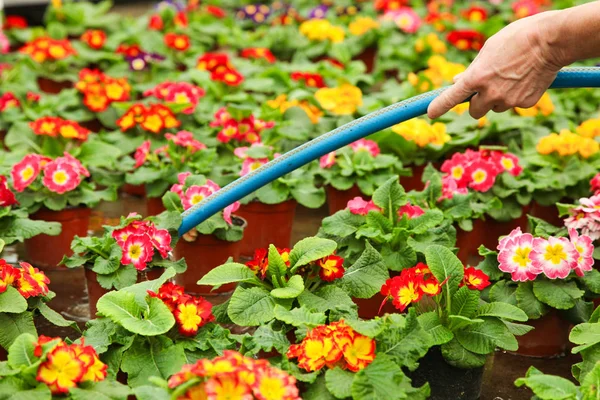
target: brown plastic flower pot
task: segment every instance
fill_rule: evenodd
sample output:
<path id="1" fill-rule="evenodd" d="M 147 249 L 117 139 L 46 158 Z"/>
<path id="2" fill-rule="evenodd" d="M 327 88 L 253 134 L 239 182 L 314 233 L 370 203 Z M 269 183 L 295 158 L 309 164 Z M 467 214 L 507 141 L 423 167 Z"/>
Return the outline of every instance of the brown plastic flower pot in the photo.
<path id="1" fill-rule="evenodd" d="M 353 60 L 362 61 L 365 65 L 366 69 L 366 73 L 373 73 L 375 63 L 378 49 L 376 45 L 373 45 L 363 50 L 363 52 L 354 57 Z"/>
<path id="2" fill-rule="evenodd" d="M 174 250 L 174 255 L 176 260 L 184 258 L 187 264 L 187 270 L 183 273 L 175 276 L 175 283 L 184 287 L 185 291 L 191 294 L 204 296 L 211 302 L 210 296 L 218 294 L 228 293 L 236 289 L 234 284 L 224 285 L 217 289 L 213 290 L 211 286 L 201 286 L 197 285 L 198 281 L 211 270 L 225 263 L 231 256 L 235 260 L 239 260 L 240 248 L 240 242 L 230 242 L 219 239 L 213 235 L 198 235 L 195 241 L 189 242 L 182 237 L 178 242 Z"/>
<path id="3" fill-rule="evenodd" d="M 422 191 L 426 185 L 422 181 L 423 172 L 426 166 L 425 164 L 421 165 L 416 165 L 411 167 L 412 172 L 412 176 L 400 176 L 400 184 L 402 185 L 406 192 L 413 190 L 418 191 Z"/>
<path id="4" fill-rule="evenodd" d="M 372 319 L 377 316 L 381 316 L 385 314 L 391 314 L 400 312 L 395 308 L 391 302 L 387 301 L 382 308 L 381 305 L 384 300 L 384 296 L 378 293 L 372 297 L 368 299 L 363 299 L 353 298 L 354 303 L 358 306 L 358 314 L 360 318 L 365 319 Z M 382 311 L 380 312 L 380 306 Z"/>
<path id="5" fill-rule="evenodd" d="M 43 208 L 30 216 L 31 220 L 40 220 L 50 222 L 60 222 L 62 226 L 61 234 L 54 236 L 42 234 L 24 241 L 26 260 L 33 265 L 43 270 L 48 270 L 65 269 L 66 267 L 58 265 L 65 255 L 69 256 L 73 254 L 70 248 L 71 242 L 75 236 L 85 237 L 87 234 L 90 223 L 91 209 L 86 207 L 74 207 L 58 211 L 54 211 Z"/>
<path id="6" fill-rule="evenodd" d="M 534 330 L 522 336 L 517 336 L 519 347 L 515 354 L 532 357 L 543 358 L 552 358 L 564 355 L 569 343 L 569 334 L 572 326 L 569 322 L 561 318 L 556 310 L 552 310 L 537 320 L 529 320 L 526 324 L 534 327 Z"/>
<path id="7" fill-rule="evenodd" d="M 332 215 L 341 210 L 346 209 L 348 201 L 352 200 L 356 197 L 369 197 L 364 195 L 363 195 L 357 185 L 353 185 L 349 190 L 342 191 L 337 189 L 332 186 L 327 186 L 326 189 L 327 199 L 329 214 Z"/>
<path id="8" fill-rule="evenodd" d="M 511 231 L 519 227 L 525 232 L 528 223 L 527 216 L 528 207 L 524 207 L 522 215 L 518 218 L 511 221 L 497 221 L 490 217 L 486 221 L 478 219 L 473 221 L 473 231 L 467 232 L 457 227 L 457 242 L 456 246 L 459 250 L 457 255 L 463 264 L 468 265 L 474 265 L 480 262 L 484 258 L 479 255 L 478 249 L 482 244 L 489 249 L 496 250 L 498 243 L 498 238 L 510 234 Z"/>
<path id="9" fill-rule="evenodd" d="M 55 81 L 51 79 L 44 77 L 38 77 L 37 82 L 39 87 L 42 92 L 50 94 L 56 94 L 60 93 L 64 89 L 68 89 L 73 87 L 73 83 L 70 81 Z"/>
<path id="10" fill-rule="evenodd" d="M 556 205 L 544 206 L 536 202 L 533 202 L 530 212 L 532 216 L 542 219 L 547 222 L 555 226 L 562 227 L 564 223 L 563 219 L 559 215 L 558 209 Z"/>
<path id="11" fill-rule="evenodd" d="M 464 369 L 455 367 L 448 364 L 443 357 L 439 345 L 431 348 L 425 356 L 419 360 L 419 367 L 414 371 L 407 374 L 412 380 L 412 387 L 420 387 L 429 381 L 431 392 L 430 400 L 476 400 L 480 398 L 482 386 L 484 367 L 469 369 Z"/>
<path id="12" fill-rule="evenodd" d="M 134 185 L 125 183 L 121 188 L 122 192 L 131 196 L 139 197 L 143 197 L 147 194 L 146 193 L 145 185 Z"/>
<path id="13" fill-rule="evenodd" d="M 267 248 L 271 243 L 279 248 L 289 248 L 291 243 L 292 230 L 297 204 L 296 200 L 289 200 L 279 204 L 270 205 L 257 202 L 252 202 L 246 205 L 242 205 L 236 213 L 247 221 L 247 226 L 244 232 L 244 236 L 240 243 L 239 248 L 240 256 L 247 260 L 252 259 L 255 249 L 262 248 Z"/>
<path id="14" fill-rule="evenodd" d="M 160 214 L 166 210 L 160 197 L 152 198 L 148 197 L 146 200 L 147 216 L 155 216 Z"/>
<path id="15" fill-rule="evenodd" d="M 104 288 L 98 283 L 97 275 L 91 268 L 85 267 L 85 274 L 90 314 L 90 318 L 94 318 L 97 312 L 96 305 L 99 299 L 105 294 L 111 291 Z M 149 269 L 151 270 L 139 271 L 138 274 L 137 283 L 158 279 L 164 271 L 164 269 Z"/>

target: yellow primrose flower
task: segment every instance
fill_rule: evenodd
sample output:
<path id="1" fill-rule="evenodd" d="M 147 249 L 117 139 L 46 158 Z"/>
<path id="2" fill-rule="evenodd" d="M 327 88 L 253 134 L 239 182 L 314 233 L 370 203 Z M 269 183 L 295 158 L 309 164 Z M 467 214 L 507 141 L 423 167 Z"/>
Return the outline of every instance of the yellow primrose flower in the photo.
<path id="1" fill-rule="evenodd" d="M 600 151 L 600 144 L 592 138 L 581 136 L 566 129 L 562 129 L 559 134 L 553 133 L 545 137 L 541 138 L 536 147 L 538 153 L 546 155 L 555 152 L 562 156 L 578 154 L 584 158 L 588 158 L 596 154 Z"/>
<path id="2" fill-rule="evenodd" d="M 577 134 L 581 136 L 589 138 L 593 138 L 600 135 L 600 119 L 590 119 L 585 121 L 579 125 L 576 129 Z"/>
<path id="3" fill-rule="evenodd" d="M 307 115 L 313 124 L 318 123 L 323 113 L 319 108 L 305 100 L 300 101 L 296 100 L 287 101 L 287 95 L 283 94 L 274 99 L 266 102 L 268 106 L 275 109 L 279 109 L 282 114 L 286 112 L 290 108 L 294 107 L 298 107 L 302 109 Z"/>
<path id="4" fill-rule="evenodd" d="M 315 97 L 323 109 L 324 109 L 335 115 L 351 115 L 356 111 L 357 107 L 362 105 L 362 93 L 360 89 L 348 83 L 345 83 L 336 88 L 321 88 L 315 93 Z"/>
<path id="5" fill-rule="evenodd" d="M 448 62 L 442 55 L 432 55 L 428 61 L 428 68 L 416 75 L 417 79 L 409 75 L 409 82 L 421 92 L 441 87 L 445 84 L 451 83 L 454 77 L 460 73 L 465 71 L 466 67 L 461 64 Z M 424 86 L 423 81 L 432 81 Z"/>
<path id="6" fill-rule="evenodd" d="M 369 17 L 357 17 L 354 21 L 349 24 L 349 29 L 350 33 L 356 36 L 360 36 L 374 29 L 379 28 L 380 24 L 375 20 Z"/>
<path id="7" fill-rule="evenodd" d="M 415 44 L 415 50 L 419 53 L 424 52 L 428 47 L 433 53 L 440 54 L 446 53 L 447 49 L 446 44 L 441 40 L 439 38 L 435 33 L 430 33 L 425 37 L 418 38 Z"/>
<path id="8" fill-rule="evenodd" d="M 463 103 L 457 105 L 449 111 L 453 111 L 459 115 L 465 114 L 464 113 L 469 110 L 469 103 Z M 478 120 L 478 128 L 482 128 L 487 124 L 488 120 L 486 116 L 484 116 Z"/>
<path id="9" fill-rule="evenodd" d="M 425 120 L 415 118 L 396 125 L 392 127 L 392 131 L 400 135 L 405 139 L 409 141 L 413 141 L 420 147 L 424 147 L 428 145 L 437 145 L 441 146 L 451 140 L 451 138 L 446 132 L 446 125 L 442 123 L 437 122 L 431 125 Z"/>
<path id="10" fill-rule="evenodd" d="M 299 28 L 301 34 L 313 41 L 322 41 L 329 40 L 334 43 L 339 43 L 344 40 L 345 34 L 343 28 L 331 24 L 328 20 L 322 19 L 312 19 L 302 23 Z"/>
<path id="11" fill-rule="evenodd" d="M 537 103 L 532 107 L 527 109 L 523 108 L 515 107 L 515 110 L 519 115 L 528 117 L 531 116 L 536 116 L 540 115 L 545 116 L 549 116 L 554 110 L 554 105 L 549 95 L 546 91 Z"/>

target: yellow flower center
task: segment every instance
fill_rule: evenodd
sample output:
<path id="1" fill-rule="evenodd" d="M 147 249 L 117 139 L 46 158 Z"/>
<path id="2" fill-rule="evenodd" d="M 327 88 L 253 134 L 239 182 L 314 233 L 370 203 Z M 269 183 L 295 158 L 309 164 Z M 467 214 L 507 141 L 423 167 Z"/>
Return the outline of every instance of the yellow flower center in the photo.
<path id="1" fill-rule="evenodd" d="M 191 303 L 187 305 L 180 305 L 179 308 L 180 313 L 179 316 L 179 320 L 183 329 L 189 331 L 195 330 L 199 326 L 203 319 L 197 314 L 197 307 Z"/>
<path id="2" fill-rule="evenodd" d="M 454 168 L 453 166 L 451 173 L 453 178 L 457 180 L 461 179 L 463 175 L 464 171 L 464 168 L 461 166 L 455 166 Z"/>
<path id="3" fill-rule="evenodd" d="M 567 255 L 562 244 L 557 244 L 551 245 L 546 246 L 546 251 L 544 255 L 544 259 L 553 263 L 554 264 L 558 264 L 567 258 Z"/>
<path id="4" fill-rule="evenodd" d="M 259 387 L 259 391 L 265 400 L 279 400 L 283 399 L 286 393 L 286 389 L 281 379 L 270 377 L 266 377 L 261 380 Z"/>
<path id="5" fill-rule="evenodd" d="M 520 268 L 526 268 L 527 266 L 531 261 L 529 257 L 530 251 L 531 253 L 531 248 L 527 247 L 520 247 L 515 251 L 515 255 L 513 257 L 513 261 L 518 264 Z"/>
<path id="6" fill-rule="evenodd" d="M 63 171 L 59 170 L 54 173 L 52 177 L 54 183 L 59 184 L 57 185 L 62 185 L 66 183 L 68 179 L 68 175 Z"/>
<path id="7" fill-rule="evenodd" d="M 177 93 L 175 97 L 175 103 L 180 104 L 185 104 L 190 103 L 190 101 L 188 97 L 185 93 Z"/>
<path id="8" fill-rule="evenodd" d="M 478 184 L 486 180 L 487 174 L 486 172 L 480 169 L 474 172 L 472 176 L 475 183 L 479 183 Z"/>
<path id="9" fill-rule="evenodd" d="M 128 250 L 128 254 L 131 259 L 136 260 L 140 258 L 142 253 L 142 249 L 140 245 L 138 244 L 134 244 L 130 246 Z"/>
<path id="10" fill-rule="evenodd" d="M 503 167 L 507 170 L 510 170 L 514 168 L 514 163 L 512 159 L 508 158 L 502 158 L 501 163 Z"/>
<path id="11" fill-rule="evenodd" d="M 27 166 L 21 173 L 21 175 L 22 179 L 27 181 L 28 180 L 34 175 L 34 170 L 32 166 Z"/>
<path id="12" fill-rule="evenodd" d="M 196 195 L 193 195 L 190 201 L 192 205 L 193 204 L 194 205 L 202 201 L 205 197 L 203 195 L 199 194 L 194 194 Z"/>
<path id="13" fill-rule="evenodd" d="M 65 137 L 66 138 L 74 138 L 78 136 L 79 136 L 77 131 L 73 126 L 69 125 L 64 125 L 66 126 L 61 127 L 60 132 L 61 136 Z"/>

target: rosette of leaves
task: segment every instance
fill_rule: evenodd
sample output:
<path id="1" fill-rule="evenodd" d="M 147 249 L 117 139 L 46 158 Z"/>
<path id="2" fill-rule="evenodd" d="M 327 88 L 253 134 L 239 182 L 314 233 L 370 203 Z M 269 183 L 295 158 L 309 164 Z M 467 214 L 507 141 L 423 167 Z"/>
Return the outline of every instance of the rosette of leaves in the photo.
<path id="1" fill-rule="evenodd" d="M 497 347 L 514 352 L 519 348 L 515 335 L 522 335 L 530 331 L 531 327 L 517 323 L 527 321 L 527 314 L 516 306 L 502 301 L 485 302 L 481 298 L 481 292 L 460 285 L 464 277 L 464 266 L 451 250 L 439 245 L 431 245 L 425 251 L 426 264 L 438 282 L 445 282 L 441 288 L 441 294 L 435 301 L 417 306 L 418 318 L 423 328 L 433 336 L 433 345 L 440 346 L 442 355 L 448 364 L 460 368 L 468 369 L 482 367 L 485 363 L 487 358 Z"/>
<path id="2" fill-rule="evenodd" d="M 29 213 L 25 210 L 19 208 L 15 209 L 11 207 L 2 207 L 0 210 L 0 239 L 4 244 L 9 245 L 15 242 L 22 242 L 26 239 L 42 234 L 53 236 L 60 234 L 62 227 L 59 222 L 35 221 L 28 218 Z"/>
<path id="3" fill-rule="evenodd" d="M 183 146 L 176 145 L 172 140 L 168 140 L 164 151 L 154 152 L 150 152 L 144 164 L 125 175 L 125 182 L 134 185 L 144 185 L 146 192 L 146 196 L 151 198 L 162 197 L 165 193 L 173 184 L 177 183 L 177 174 L 191 170 L 196 174 L 206 174 L 210 173 L 217 158 L 217 153 L 215 148 L 206 148 L 193 152 Z M 128 165 L 131 159 L 122 161 Z"/>
<path id="4" fill-rule="evenodd" d="M 53 292 L 49 290 L 47 294 L 26 298 L 13 286 L 8 286 L 4 292 L 0 293 L 0 323 L 3 327 L 0 331 L 0 347 L 8 350 L 9 348 L 21 334 L 26 333 L 31 335 L 37 338 L 37 332 L 34 321 L 40 315 L 53 324 L 60 327 L 72 327 L 77 330 L 79 330 L 77 326 L 74 322 L 66 320 L 63 316 L 52 309 L 46 304 L 57 295 Z"/>
<path id="5" fill-rule="evenodd" d="M 126 217 L 122 217 L 119 226 L 105 226 L 102 236 L 75 237 L 70 246 L 74 254 L 69 257 L 65 256 L 60 263 L 69 268 L 85 267 L 96 273 L 98 282 L 102 288 L 109 290 L 114 289 L 118 290 L 135 284 L 138 278 L 138 270 L 131 264 L 123 265 L 121 261 L 123 253 L 122 247 L 118 245 L 116 239 L 112 236 L 113 231 L 125 228 L 133 222 L 142 219 L 138 214 Z M 146 218 L 159 229 L 167 229 L 171 234 L 171 247 L 173 247 L 178 239 L 175 233 L 181 222 L 181 217 L 179 213 L 165 212 L 159 216 Z M 184 259 L 173 261 L 168 258 L 163 258 L 158 251 L 154 251 L 154 256 L 143 271 L 172 268 L 178 273 L 184 272 L 187 267 Z"/>
<path id="6" fill-rule="evenodd" d="M 358 151 L 354 151 L 349 145 L 335 152 L 335 163 L 330 167 L 318 169 L 318 175 L 324 180 L 324 184 L 333 186 L 336 190 L 345 191 L 350 189 L 356 185 L 364 195 L 371 196 L 377 188 L 381 186 L 389 179 L 403 172 L 402 163 L 396 156 L 389 154 L 379 154 L 375 157 L 368 151 L 362 150 Z"/>
<path id="7" fill-rule="evenodd" d="M 575 325 L 587 321 L 594 310 L 592 299 L 600 295 L 600 272 L 595 269 L 585 272 L 585 276 L 579 277 L 574 272 L 564 279 L 549 279 L 541 274 L 537 276 L 535 280 L 524 282 L 514 282 L 509 274 L 499 270 L 498 253 L 481 246 L 478 253 L 485 258 L 477 267 L 488 275 L 491 281 L 495 282 L 489 289 L 487 295 L 490 300 L 508 303 L 518 307 L 526 313 L 529 320 L 539 319 L 553 310 L 558 311 L 561 317 L 566 319 Z M 556 227 L 540 219 L 529 216 L 531 231 L 534 237 L 567 236 L 566 229 Z"/>
<path id="8" fill-rule="evenodd" d="M 98 398 L 114 400 L 126 400 L 131 391 L 127 386 L 113 380 L 102 380 L 98 382 L 87 381 L 77 383 L 75 387 L 70 388 L 66 394 L 53 395 L 48 385 L 37 380 L 38 369 L 48 360 L 48 355 L 60 342 L 59 338 L 45 342 L 40 345 L 37 343 L 37 336 L 27 333 L 21 333 L 8 350 L 8 360 L 0 362 L 0 393 L 4 399 L 13 398 L 44 400 L 50 400 L 58 398 L 72 400 Z M 60 377 L 65 378 L 65 370 L 56 372 Z M 65 379 L 73 379 L 75 377 L 69 376 Z"/>
<path id="9" fill-rule="evenodd" d="M 101 360 L 107 364 L 109 377 L 114 377 L 121 372 L 127 374 L 127 381 L 130 386 L 135 387 L 146 384 L 151 376 L 165 379 L 179 371 L 183 365 L 201 358 L 214 356 L 226 349 L 235 349 L 237 342 L 231 338 L 229 331 L 215 324 L 210 323 L 201 328 L 195 337 L 183 337 L 178 332 L 174 316 L 167 306 L 158 298 L 149 296 L 148 291 L 157 292 L 164 283 L 175 275 L 175 270 L 169 267 L 159 279 L 139 283 L 120 290 L 107 293 L 98 301 L 97 306 L 99 318 L 89 321 L 83 334 L 86 344 L 93 346 L 100 356 Z"/>
<path id="10" fill-rule="evenodd" d="M 63 1 L 56 6 L 50 4 L 44 17 L 44 21 L 48 28 L 64 31 L 65 35 L 78 36 L 82 34 L 86 29 L 96 28 L 111 31 L 118 29 L 118 22 L 124 18 L 115 13 L 109 13 L 113 4 L 112 1 L 105 0 L 96 3 L 90 2 L 81 2 L 69 0 Z"/>
<path id="11" fill-rule="evenodd" d="M 268 252 L 268 263 L 264 280 L 259 277 L 246 265 L 235 263 L 225 264 L 212 270 L 201 279 L 197 284 L 217 287 L 230 283 L 239 283 L 230 300 L 213 309 L 215 316 L 219 322 L 232 322 L 241 326 L 260 326 L 254 337 L 262 334 L 269 336 L 267 324 L 285 334 L 293 327 L 322 324 L 329 320 L 334 321 L 342 317 L 356 319 L 357 315 L 356 306 L 350 297 L 369 298 L 379 291 L 382 284 L 390 277 L 381 255 L 368 243 L 361 257 L 345 270 L 344 276 L 331 282 L 326 282 L 319 277 L 315 262 L 331 255 L 336 251 L 337 244 L 329 239 L 310 237 L 300 241 L 289 251 L 289 266 L 285 263 L 276 247 L 270 245 Z"/>
<path id="12" fill-rule="evenodd" d="M 324 219 L 319 232 L 319 236 L 331 239 L 338 243 L 338 253 L 351 262 L 357 259 L 365 250 L 367 246 L 372 246 L 381 254 L 388 268 L 397 271 L 414 266 L 427 247 L 432 244 L 438 244 L 453 248 L 456 240 L 456 231 L 450 219 L 446 218 L 444 213 L 437 209 L 426 209 L 423 215 L 411 219 L 397 216 L 401 206 L 408 204 L 409 198 L 398 181 L 398 176 L 390 178 L 373 192 L 372 202 L 381 209 L 380 211 L 372 210 L 366 215 L 359 215 L 353 214 L 348 210 L 342 210 L 331 216 Z M 422 195 L 432 194 L 434 189 L 429 186 Z"/>

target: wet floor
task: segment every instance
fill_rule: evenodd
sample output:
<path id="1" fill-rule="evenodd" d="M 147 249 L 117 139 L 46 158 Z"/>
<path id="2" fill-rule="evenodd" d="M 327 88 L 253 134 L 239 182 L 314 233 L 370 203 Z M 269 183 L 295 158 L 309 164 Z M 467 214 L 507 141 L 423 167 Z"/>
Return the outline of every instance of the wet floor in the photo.
<path id="1" fill-rule="evenodd" d="M 489 360 L 484 377 L 484 383 L 481 400 L 521 400 L 530 399 L 531 393 L 524 389 L 519 389 L 514 386 L 515 379 L 524 375 L 527 369 L 532 365 L 546 373 L 559 375 L 571 379 L 571 365 L 579 361 L 578 357 L 570 355 L 560 358 L 548 360 L 531 358 L 513 355 L 502 352 L 498 352 Z M 89 316 L 84 274 L 82 268 L 72 270 L 48 271 L 47 274 L 51 281 L 50 289 L 57 293 L 57 297 L 48 304 L 66 317 L 76 321 L 83 327 Z M 101 205 L 94 213 L 93 220 L 94 230 L 100 233 L 102 223 L 117 222 L 120 215 L 126 215 L 130 212 L 138 212 L 145 215 L 145 202 L 140 199 L 125 195 L 119 202 Z M 323 218 L 328 215 L 326 209 L 312 210 L 299 207 L 296 216 L 292 239 L 292 244 L 305 237 L 315 235 Z M 74 338 L 78 337 L 78 333 L 69 328 L 57 328 L 40 320 L 37 327 L 41 334 L 67 336 Z M 5 256 L 10 262 L 15 260 L 20 249 L 12 247 L 7 249 Z"/>

